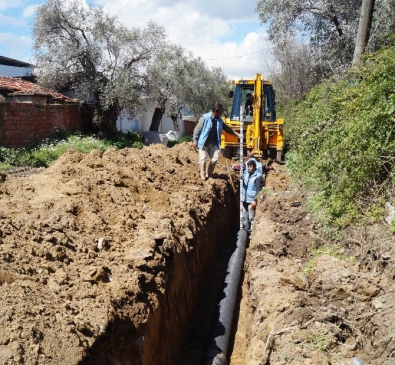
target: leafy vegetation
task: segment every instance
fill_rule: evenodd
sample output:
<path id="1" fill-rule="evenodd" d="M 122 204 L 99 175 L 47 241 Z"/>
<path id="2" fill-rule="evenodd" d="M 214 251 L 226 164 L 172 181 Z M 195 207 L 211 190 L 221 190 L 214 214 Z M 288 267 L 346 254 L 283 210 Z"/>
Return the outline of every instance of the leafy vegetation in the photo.
<path id="1" fill-rule="evenodd" d="M 99 139 L 94 136 L 84 136 L 80 134 L 66 134 L 62 132 L 58 132 L 55 136 L 44 141 L 41 144 L 24 148 L 10 148 L 0 147 L 0 170 L 8 170 L 13 167 L 18 166 L 47 167 L 69 149 L 74 149 L 84 153 L 88 153 L 94 149 L 103 151 L 113 147 L 119 149 L 127 147 L 142 149 L 143 145 L 141 136 L 133 132 L 123 133 L 119 133 L 111 139 Z"/>
<path id="2" fill-rule="evenodd" d="M 314 88 L 304 101 L 288 108 L 286 132 L 290 151 L 287 155 L 287 165 L 296 178 L 301 180 L 308 189 L 315 193 L 309 207 L 324 224 L 338 228 L 351 224 L 360 224 L 379 220 L 383 218 L 385 200 L 394 203 L 395 164 L 395 47 L 390 47 L 366 58 L 364 64 L 358 68 L 354 68 L 341 77 L 334 77 Z"/>
<path id="3" fill-rule="evenodd" d="M 213 101 L 225 102 L 229 84 L 226 76 L 220 68 L 211 68 L 200 58 L 182 48 L 169 42 L 164 28 L 150 21 L 145 28 L 131 27 L 121 22 L 118 17 L 106 14 L 103 9 L 83 0 L 71 0 L 67 2 L 60 0 L 46 0 L 37 10 L 33 28 L 35 59 L 35 71 L 38 83 L 56 89 L 69 88 L 80 99 L 85 101 L 89 100 L 94 106 L 93 126 L 95 133 L 103 133 L 108 136 L 116 133 L 116 120 L 122 109 L 127 109 L 131 115 L 139 115 L 153 100 L 158 103 L 152 119 L 150 130 L 157 131 L 162 117 L 165 112 L 175 121 L 182 107 L 187 106 L 192 113 L 198 115 L 209 110 Z"/>
<path id="4" fill-rule="evenodd" d="M 326 351 L 330 346 L 332 343 L 332 337 L 330 334 L 326 334 L 322 333 L 318 334 L 306 331 L 305 330 L 302 334 L 304 341 L 305 342 L 315 349 L 322 351 Z"/>
<path id="5" fill-rule="evenodd" d="M 286 74 L 294 76 L 287 79 L 286 91 L 291 91 L 297 96 L 298 90 L 306 88 L 313 79 L 322 80 L 334 74 L 341 73 L 350 66 L 355 56 L 356 50 L 370 52 L 378 50 L 387 40 L 388 35 L 394 34 L 395 20 L 393 16 L 395 8 L 395 3 L 391 0 L 374 1 L 370 0 L 359 1 L 355 0 L 348 1 L 340 0 L 307 1 L 303 0 L 258 0 L 256 9 L 261 22 L 268 25 L 268 38 L 273 42 L 276 62 L 272 62 Z M 360 39 L 358 28 L 363 24 L 371 30 Z M 363 6 L 363 3 L 371 3 L 373 8 Z M 300 58 L 302 54 L 308 52 L 308 57 Z M 304 72 L 302 66 L 306 66 Z M 305 45 L 308 49 L 303 49 Z"/>

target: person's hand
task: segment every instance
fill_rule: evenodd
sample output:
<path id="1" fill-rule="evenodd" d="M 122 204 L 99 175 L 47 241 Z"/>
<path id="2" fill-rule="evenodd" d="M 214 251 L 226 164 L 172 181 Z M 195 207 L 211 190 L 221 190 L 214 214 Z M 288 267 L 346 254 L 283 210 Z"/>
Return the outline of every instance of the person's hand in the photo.
<path id="1" fill-rule="evenodd" d="M 255 209 L 257 204 L 255 200 L 250 204 L 251 209 L 252 208 Z"/>
<path id="2" fill-rule="evenodd" d="M 192 145 L 195 150 L 197 149 L 197 143 L 195 142 L 193 142 Z"/>

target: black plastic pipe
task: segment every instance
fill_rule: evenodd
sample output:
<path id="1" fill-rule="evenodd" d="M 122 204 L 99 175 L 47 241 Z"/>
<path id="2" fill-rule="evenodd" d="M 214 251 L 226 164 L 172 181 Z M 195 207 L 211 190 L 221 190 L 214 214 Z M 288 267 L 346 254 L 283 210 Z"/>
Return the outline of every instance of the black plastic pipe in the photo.
<path id="1" fill-rule="evenodd" d="M 228 263 L 227 270 L 227 274 L 224 283 L 222 295 L 216 310 L 209 337 L 208 344 L 200 365 L 228 365 L 227 359 L 229 342 L 231 332 L 235 306 L 239 287 L 241 274 L 243 266 L 247 240 L 248 235 L 247 231 L 243 229 L 238 232 L 238 237 L 235 250 L 232 255 Z"/>

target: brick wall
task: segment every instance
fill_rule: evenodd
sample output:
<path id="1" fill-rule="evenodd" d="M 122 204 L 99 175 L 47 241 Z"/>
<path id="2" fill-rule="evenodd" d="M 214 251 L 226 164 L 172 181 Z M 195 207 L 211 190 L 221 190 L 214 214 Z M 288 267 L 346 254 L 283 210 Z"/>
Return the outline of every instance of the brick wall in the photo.
<path id="1" fill-rule="evenodd" d="M 54 134 L 56 130 L 61 130 L 71 132 L 77 130 L 83 130 L 83 116 L 79 104 L 43 105 L 28 103 L 6 102 L 0 104 L 0 146 L 4 146 L 8 148 L 15 147 L 23 147 L 30 143 L 40 142 Z"/>
<path id="2" fill-rule="evenodd" d="M 184 127 L 185 131 L 184 134 L 187 135 L 193 135 L 193 131 L 197 123 L 198 122 L 188 120 L 184 120 Z"/>

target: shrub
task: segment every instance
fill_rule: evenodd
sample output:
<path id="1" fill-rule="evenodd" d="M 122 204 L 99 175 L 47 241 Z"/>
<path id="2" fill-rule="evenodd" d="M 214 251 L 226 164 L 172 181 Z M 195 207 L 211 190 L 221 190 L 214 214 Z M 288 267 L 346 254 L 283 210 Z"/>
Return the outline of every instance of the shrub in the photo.
<path id="1" fill-rule="evenodd" d="M 353 69 L 341 78 L 335 77 L 314 88 L 305 100 L 292 108 L 293 117 L 288 121 L 286 130 L 290 151 L 287 155 L 287 165 L 296 178 L 301 180 L 308 189 L 314 192 L 314 196 L 310 203 L 311 210 L 316 213 L 321 221 L 339 227 L 360 222 L 362 218 L 372 221 L 382 217 L 384 202 L 388 198 L 395 179 L 394 169 L 395 143 L 395 48 L 389 48 L 367 58 L 361 67 Z"/>

